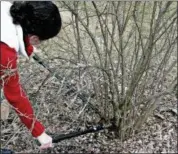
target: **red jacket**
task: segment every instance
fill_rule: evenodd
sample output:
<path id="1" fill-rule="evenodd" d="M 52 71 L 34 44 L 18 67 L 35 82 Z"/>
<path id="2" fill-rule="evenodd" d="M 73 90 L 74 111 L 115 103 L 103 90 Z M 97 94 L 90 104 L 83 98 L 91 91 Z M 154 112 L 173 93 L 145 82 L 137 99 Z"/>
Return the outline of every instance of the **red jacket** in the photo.
<path id="1" fill-rule="evenodd" d="M 33 137 L 37 137 L 43 133 L 44 131 L 44 126 L 36 119 L 34 113 L 33 115 L 33 110 L 31 104 L 22 87 L 19 81 L 19 76 L 17 68 L 17 62 L 18 56 L 16 51 L 12 48 L 7 45 L 7 44 L 0 42 L 0 76 L 1 78 L 0 83 L 3 88 L 4 94 L 9 103 L 13 106 L 18 115 L 22 122 L 31 132 L 33 136 Z M 33 47 L 29 45 L 26 49 L 28 55 L 30 56 L 33 50 Z"/>
<path id="2" fill-rule="evenodd" d="M 25 125 L 31 132 L 34 137 L 38 137 L 40 135 L 44 132 L 44 127 L 35 117 L 30 102 L 23 89 L 19 81 L 19 76 L 17 68 L 17 62 L 18 56 L 19 54 L 24 55 L 27 59 L 29 55 L 30 56 L 33 51 L 33 48 L 29 43 L 28 37 L 25 41 L 23 38 L 23 31 L 21 26 L 19 25 L 15 25 L 9 11 L 12 4 L 9 2 L 5 1 L 1 1 L 1 10 L 0 8 L 1 14 L 0 22 L 1 26 L 0 25 L 1 29 L 0 52 L 0 82 L 2 89 L 3 87 L 4 94 L 9 103 L 12 105 L 19 116 L 21 120 Z"/>

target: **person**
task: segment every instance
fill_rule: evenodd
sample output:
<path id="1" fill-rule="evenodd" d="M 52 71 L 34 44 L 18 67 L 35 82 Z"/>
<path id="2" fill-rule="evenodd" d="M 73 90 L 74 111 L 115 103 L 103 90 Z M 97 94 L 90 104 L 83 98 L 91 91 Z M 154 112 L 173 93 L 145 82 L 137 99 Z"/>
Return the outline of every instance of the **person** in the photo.
<path id="1" fill-rule="evenodd" d="M 0 74 L 1 78 L 0 80 L 1 88 L 5 97 L 10 104 L 15 110 L 19 117 L 21 121 L 30 131 L 33 137 L 37 139 L 40 143 L 40 149 L 45 149 L 53 146 L 52 143 L 52 137 L 45 132 L 45 128 L 43 124 L 35 117 L 30 101 L 22 87 L 19 80 L 19 75 L 17 67 L 17 63 L 19 55 L 23 55 L 28 59 L 33 53 L 35 48 L 34 46 L 39 44 L 42 41 L 44 41 L 54 37 L 60 32 L 62 24 L 60 13 L 56 5 L 51 1 L 14 1 L 16 2 L 1 1 L 1 30 L 0 53 Z"/>

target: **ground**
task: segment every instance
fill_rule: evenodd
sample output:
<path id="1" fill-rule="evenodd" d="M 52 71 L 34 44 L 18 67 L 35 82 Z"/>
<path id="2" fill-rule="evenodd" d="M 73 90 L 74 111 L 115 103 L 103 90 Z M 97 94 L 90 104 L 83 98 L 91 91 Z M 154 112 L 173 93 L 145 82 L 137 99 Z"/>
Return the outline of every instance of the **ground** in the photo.
<path id="1" fill-rule="evenodd" d="M 102 131 L 98 133 L 94 134 L 89 134 L 67 140 L 54 144 L 54 148 L 49 150 L 42 151 L 41 153 L 110 153 L 173 153 L 177 153 L 177 101 L 175 97 L 165 97 L 158 102 L 157 108 L 152 115 L 142 127 L 139 133 L 134 135 L 127 140 L 122 142 L 117 138 L 113 138 L 112 132 Z M 48 73 L 45 69 L 33 62 L 28 62 L 22 61 L 21 66 L 21 81 L 24 87 L 33 103 L 37 117 L 43 122 L 46 127 L 48 132 L 53 133 L 59 133 L 73 131 L 79 128 L 84 128 L 86 123 L 86 118 L 82 115 L 78 117 L 80 102 L 80 100 L 78 104 L 74 105 L 71 104 L 70 98 L 62 96 L 63 95 L 57 97 L 57 93 L 59 89 L 60 85 L 54 77 L 49 77 L 45 83 L 38 92 L 40 85 L 44 80 Z M 1 146 L 12 149 L 16 152 L 23 153 L 40 153 L 39 148 L 35 141 L 25 127 L 20 124 L 19 120 L 14 111 L 11 111 L 8 120 L 4 121 L 1 120 Z"/>

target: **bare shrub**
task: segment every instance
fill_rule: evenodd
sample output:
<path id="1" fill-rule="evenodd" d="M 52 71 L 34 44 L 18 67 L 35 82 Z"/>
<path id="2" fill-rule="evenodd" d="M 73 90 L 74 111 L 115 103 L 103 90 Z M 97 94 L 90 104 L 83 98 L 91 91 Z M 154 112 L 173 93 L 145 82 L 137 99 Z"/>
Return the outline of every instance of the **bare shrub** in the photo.
<path id="1" fill-rule="evenodd" d="M 177 38 L 176 31 L 176 6 L 174 2 L 97 2 L 88 3 L 84 2 L 56 2 L 62 9 L 62 17 L 65 18 L 62 31 L 58 38 L 53 39 L 46 44 L 43 49 L 50 60 L 57 62 L 58 66 L 55 66 L 56 72 L 61 75 L 64 80 L 62 82 L 64 87 L 59 90 L 57 94 L 61 96 L 61 92 L 68 94 L 73 98 L 73 102 L 77 102 L 77 97 L 83 101 L 80 114 L 83 112 L 86 116 L 90 111 L 94 111 L 94 117 L 98 116 L 106 123 L 110 123 L 112 120 L 117 127 L 117 133 L 121 139 L 125 139 L 139 129 L 156 107 L 159 100 L 167 95 L 172 95 L 174 98 L 173 88 L 176 83 L 176 75 L 175 71 L 177 63 L 176 54 L 176 42 Z M 68 90 L 66 93 L 66 84 L 68 84 Z M 59 96 L 55 99 L 58 100 Z"/>

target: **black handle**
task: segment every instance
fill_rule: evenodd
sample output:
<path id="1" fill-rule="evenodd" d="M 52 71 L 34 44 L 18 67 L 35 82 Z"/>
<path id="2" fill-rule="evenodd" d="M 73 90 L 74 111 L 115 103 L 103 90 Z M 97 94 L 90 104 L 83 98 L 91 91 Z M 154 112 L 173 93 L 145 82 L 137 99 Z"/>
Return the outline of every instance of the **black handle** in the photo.
<path id="1" fill-rule="evenodd" d="M 66 139 L 69 139 L 73 137 L 77 137 L 81 135 L 85 135 L 84 134 L 96 132 L 104 129 L 104 127 L 102 126 L 95 126 L 97 127 L 93 127 L 83 131 L 79 131 L 73 132 L 67 134 L 63 134 L 57 135 L 53 137 L 53 143 L 56 143 Z"/>
<path id="2" fill-rule="evenodd" d="M 77 131 L 65 134 L 53 135 L 52 136 L 52 141 L 53 143 L 57 143 L 63 140 L 69 139 L 75 137 L 79 137 L 77 136 L 83 135 L 89 133 L 97 132 L 101 130 L 109 128 L 110 127 L 104 127 L 101 125 L 98 126 L 89 128 L 89 129 L 81 131 Z M 37 143 L 37 145 L 41 145 L 40 144 L 36 139 Z"/>

